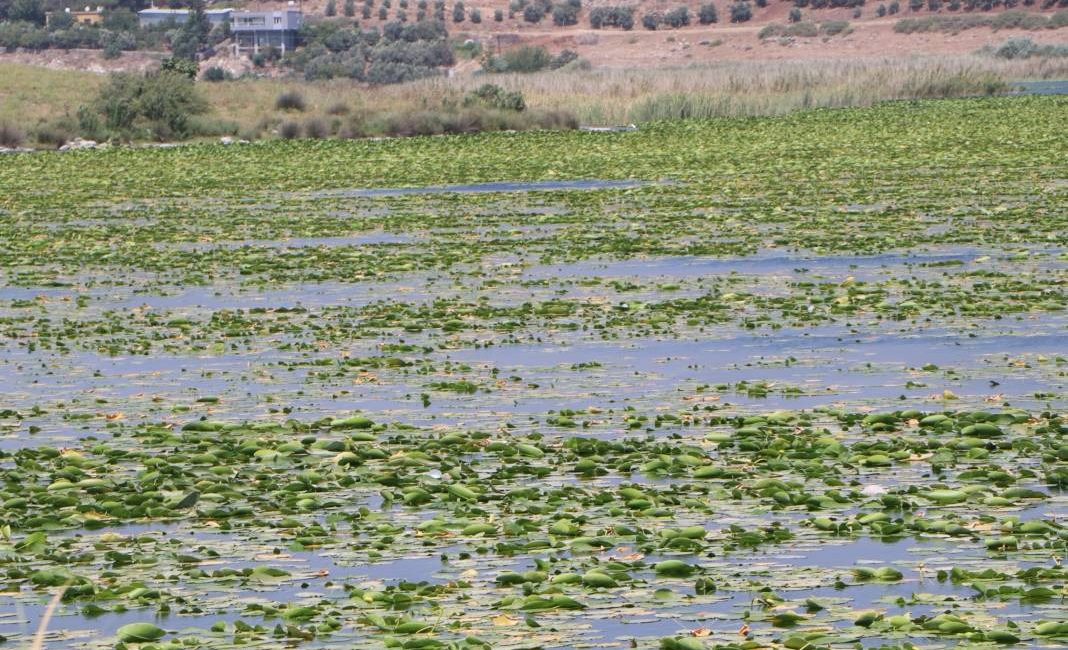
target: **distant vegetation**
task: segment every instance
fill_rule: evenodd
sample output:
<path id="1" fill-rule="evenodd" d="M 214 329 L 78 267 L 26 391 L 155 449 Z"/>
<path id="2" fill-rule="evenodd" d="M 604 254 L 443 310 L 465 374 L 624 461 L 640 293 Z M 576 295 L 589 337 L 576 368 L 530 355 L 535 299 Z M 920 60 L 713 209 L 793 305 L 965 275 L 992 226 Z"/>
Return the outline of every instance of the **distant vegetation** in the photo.
<path id="1" fill-rule="evenodd" d="M 894 31 L 901 33 L 932 32 L 943 32 L 954 33 L 965 30 L 977 28 L 1038 30 L 1043 29 L 1055 29 L 1068 26 L 1068 11 L 1059 11 L 1048 17 L 1038 14 L 1019 11 L 1012 11 L 993 16 L 971 15 L 949 16 L 941 15 L 902 19 L 895 24 Z"/>
<path id="2" fill-rule="evenodd" d="M 146 5 L 136 0 L 121 0 L 109 3 L 103 14 L 101 25 L 86 25 L 75 22 L 72 16 L 63 10 L 70 4 L 53 0 L 0 0 L 0 47 L 9 51 L 19 48 L 34 51 L 49 49 L 101 49 L 110 58 L 119 57 L 123 51 L 171 49 L 175 55 L 184 58 L 194 58 L 199 51 L 216 45 L 229 37 L 229 25 L 212 27 L 204 16 L 202 0 L 193 0 L 189 4 L 195 15 L 185 25 L 170 21 L 152 27 L 141 27 L 135 12 Z M 46 24 L 46 13 L 52 14 Z"/>
<path id="3" fill-rule="evenodd" d="M 492 56 L 487 59 L 483 68 L 484 72 L 499 73 L 528 73 L 565 68 L 588 68 L 588 63 L 584 63 L 574 51 L 564 50 L 559 54 L 553 57 L 545 48 L 538 46 L 521 46 L 498 56 Z"/>
<path id="4" fill-rule="evenodd" d="M 590 28 L 597 29 L 618 27 L 624 30 L 631 30 L 634 25 L 634 8 L 629 6 L 604 6 L 591 9 L 589 15 Z"/>
<path id="5" fill-rule="evenodd" d="M 770 24 L 761 29 L 757 36 L 761 39 L 784 37 L 789 38 L 793 37 L 810 38 L 821 36 L 845 35 L 852 31 L 850 25 L 847 21 L 826 21 L 818 25 L 810 22 L 800 21 L 788 25 Z"/>
<path id="6" fill-rule="evenodd" d="M 1011 60 L 1037 58 L 1061 58 L 1068 57 L 1068 44 L 1062 45 L 1046 45 L 1038 44 L 1029 38 L 1012 38 L 996 48 L 986 48 L 982 52 L 991 54 L 997 58 Z"/>
<path id="7" fill-rule="evenodd" d="M 341 77 L 378 84 L 398 83 L 441 74 L 441 69 L 454 63 L 453 51 L 448 42 L 444 24 L 436 21 L 423 21 L 414 24 L 388 23 L 382 29 L 360 30 L 331 22 L 321 23 L 304 30 L 308 45 L 282 61 L 284 65 L 302 73 L 306 80 L 321 80 Z"/>
<path id="8" fill-rule="evenodd" d="M 93 101 L 78 110 L 78 131 L 83 136 L 99 140 L 117 139 L 124 140 L 168 140 L 183 139 L 200 133 L 193 118 L 207 112 L 210 107 L 186 74 L 166 70 L 144 74 L 123 73 L 114 75 Z"/>

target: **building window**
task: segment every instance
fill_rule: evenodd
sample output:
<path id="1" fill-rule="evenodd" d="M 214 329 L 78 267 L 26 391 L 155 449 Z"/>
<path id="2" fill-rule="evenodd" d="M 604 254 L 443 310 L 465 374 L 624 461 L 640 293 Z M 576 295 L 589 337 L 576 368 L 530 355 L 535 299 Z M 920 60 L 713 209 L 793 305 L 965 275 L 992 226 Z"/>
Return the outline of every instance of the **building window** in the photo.
<path id="1" fill-rule="evenodd" d="M 278 25 L 281 24 L 281 17 L 276 16 L 275 18 L 274 16 L 274 24 Z"/>

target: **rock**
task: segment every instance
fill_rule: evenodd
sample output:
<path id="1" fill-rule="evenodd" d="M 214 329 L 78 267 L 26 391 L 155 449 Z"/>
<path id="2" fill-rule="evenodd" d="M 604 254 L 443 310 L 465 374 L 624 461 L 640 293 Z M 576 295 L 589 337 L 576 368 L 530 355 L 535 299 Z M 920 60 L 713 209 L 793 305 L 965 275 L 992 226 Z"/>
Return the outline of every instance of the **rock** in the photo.
<path id="1" fill-rule="evenodd" d="M 96 141 L 83 139 L 79 137 L 68 142 L 60 147 L 58 151 L 70 151 L 96 149 L 101 147 Z"/>
<path id="2" fill-rule="evenodd" d="M 225 145 L 230 145 L 234 144 L 234 140 L 232 137 L 228 136 L 224 136 L 220 138 L 220 144 Z"/>
<path id="3" fill-rule="evenodd" d="M 30 153 L 34 151 L 33 149 L 24 147 L 0 147 L 0 155 L 9 154 Z"/>

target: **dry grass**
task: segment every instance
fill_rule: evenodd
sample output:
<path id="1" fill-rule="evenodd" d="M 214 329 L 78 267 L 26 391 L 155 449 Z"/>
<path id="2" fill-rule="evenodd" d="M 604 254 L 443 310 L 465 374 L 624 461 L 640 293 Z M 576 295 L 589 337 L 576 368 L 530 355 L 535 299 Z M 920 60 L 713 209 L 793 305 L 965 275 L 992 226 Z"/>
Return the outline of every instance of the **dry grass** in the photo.
<path id="1" fill-rule="evenodd" d="M 41 121 L 53 119 L 67 111 L 74 112 L 80 103 L 93 96 L 105 80 L 102 76 L 86 72 L 53 70 L 19 64 L 0 63 L 0 123 L 5 121 L 17 124 L 25 130 Z"/>
<path id="2" fill-rule="evenodd" d="M 1009 80 L 1068 78 L 1068 59 L 999 60 L 992 57 L 973 55 L 954 57 L 918 57 L 911 59 L 868 59 L 856 61 L 740 62 L 663 69 L 560 71 L 526 75 L 465 75 L 428 79 L 396 86 L 370 88 L 344 80 L 311 83 L 266 79 L 200 84 L 214 110 L 212 118 L 236 123 L 247 138 L 272 131 L 292 116 L 275 106 L 280 95 L 296 89 L 305 100 L 308 119 L 350 112 L 368 115 L 438 110 L 459 105 L 465 93 L 488 81 L 523 93 L 530 109 L 570 111 L 586 124 L 612 124 L 681 117 L 776 115 L 811 107 L 863 106 L 887 99 L 972 95 L 999 89 Z M 41 121 L 73 113 L 99 86 L 103 78 L 89 73 L 57 71 L 0 63 L 0 122 L 9 121 L 28 131 Z"/>

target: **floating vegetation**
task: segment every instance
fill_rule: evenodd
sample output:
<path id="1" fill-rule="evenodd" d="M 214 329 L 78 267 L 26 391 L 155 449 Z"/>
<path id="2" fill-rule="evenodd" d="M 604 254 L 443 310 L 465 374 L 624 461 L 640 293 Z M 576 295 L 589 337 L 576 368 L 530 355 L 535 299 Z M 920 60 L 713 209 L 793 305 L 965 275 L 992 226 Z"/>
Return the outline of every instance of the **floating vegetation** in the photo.
<path id="1" fill-rule="evenodd" d="M 0 580 L 0 637 L 27 648 L 49 611 L 48 648 L 577 648 L 1059 647 L 1068 642 L 1064 562 L 1068 549 L 1068 422 L 1065 418 L 1068 153 L 1057 119 L 1068 107 L 1062 97 L 1035 97 L 885 105 L 863 110 L 818 111 L 771 119 L 661 124 L 630 134 L 532 133 L 386 141 L 273 143 L 243 148 L 206 146 L 11 157 L 0 166 L 0 333 Z"/>

